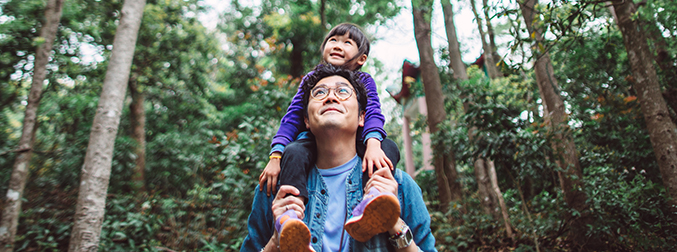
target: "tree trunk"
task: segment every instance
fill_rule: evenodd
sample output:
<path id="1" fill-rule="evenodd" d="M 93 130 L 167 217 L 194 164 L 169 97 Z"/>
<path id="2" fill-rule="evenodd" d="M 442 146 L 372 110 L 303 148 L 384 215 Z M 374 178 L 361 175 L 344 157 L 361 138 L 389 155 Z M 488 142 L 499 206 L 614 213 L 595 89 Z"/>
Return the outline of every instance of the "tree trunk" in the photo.
<path id="1" fill-rule="evenodd" d="M 489 40 L 489 45 L 491 49 L 492 57 L 495 63 L 499 63 L 500 57 L 497 51 L 497 47 L 495 43 L 495 34 L 491 20 L 489 12 L 488 0 L 483 0 L 483 12 L 485 17 L 485 21 L 487 28 L 487 33 Z M 501 74 L 500 70 L 498 74 Z"/>
<path id="2" fill-rule="evenodd" d="M 59 25 L 62 14 L 63 0 L 50 0 L 46 2 L 45 11 L 45 19 L 39 36 L 44 39 L 44 43 L 39 46 L 36 50 L 31 88 L 29 94 L 24 117 L 22 133 L 17 150 L 18 154 L 13 165 L 12 172 L 9 183 L 5 204 L 0 222 L 0 251 L 12 251 L 15 239 L 24 190 L 29 173 L 29 163 L 33 152 L 34 138 L 38 125 L 36 118 L 45 78 L 46 78 L 46 68 Z"/>
<path id="3" fill-rule="evenodd" d="M 118 129 L 124 99 L 129 78 L 133 55 L 146 0 L 125 0 L 121 13 L 121 17 L 113 43 L 113 47 L 96 114 L 94 119 L 84 162 L 81 173 L 81 179 L 73 227 L 70 238 L 69 251 L 98 251 L 99 242 L 105 207 L 106 195 L 110 178 L 112 156 L 115 139 Z"/>
<path id="4" fill-rule="evenodd" d="M 145 162 L 146 154 L 145 150 L 146 146 L 145 129 L 146 116 L 144 107 L 145 99 L 145 94 L 139 89 L 138 84 L 135 79 L 131 79 L 129 83 L 129 87 L 132 100 L 130 107 L 130 115 L 132 127 L 132 132 L 131 136 L 135 140 L 136 144 L 134 148 L 134 152 L 136 157 L 134 171 L 132 177 L 132 189 L 138 196 L 146 192 L 145 185 Z"/>
<path id="5" fill-rule="evenodd" d="M 412 0 L 415 36 L 419 53 L 421 74 L 423 82 L 428 114 L 427 119 L 431 135 L 439 131 L 438 124 L 447 118 L 444 109 L 444 99 L 441 89 L 441 84 L 438 69 L 433 59 L 433 52 L 431 44 L 431 29 L 430 25 L 432 5 L 432 0 Z M 434 163 L 440 194 L 440 202 L 442 209 L 448 209 L 450 201 L 461 200 L 462 195 L 460 183 L 457 180 L 457 175 L 453 153 L 445 155 L 438 152 L 434 158 Z M 434 150 L 442 150 L 441 146 L 435 146 Z"/>
<path id="6" fill-rule="evenodd" d="M 444 15 L 445 25 L 449 47 L 450 61 L 450 66 L 453 70 L 453 77 L 458 80 L 468 80 L 468 78 L 465 65 L 462 60 L 459 43 L 457 38 L 455 25 L 453 19 L 453 7 L 449 0 L 443 0 L 442 4 Z M 486 163 L 484 159 L 478 156 L 479 157 L 475 157 L 474 165 L 476 180 L 478 184 L 478 193 L 484 210 L 486 214 L 491 215 L 495 218 L 498 218 L 496 210 L 497 200 L 491 192 L 490 182 L 486 170 Z M 474 132 L 477 130 L 473 127 L 468 133 L 470 140 L 474 139 Z M 468 106 L 467 102 L 463 104 L 464 112 L 467 112 Z M 466 97 L 460 97 L 463 99 Z"/>
<path id="7" fill-rule="evenodd" d="M 321 23 L 322 29 L 326 30 L 327 29 L 326 14 L 326 0 L 320 0 L 320 11 Z"/>
<path id="8" fill-rule="evenodd" d="M 653 65 L 652 56 L 647 43 L 647 36 L 632 17 L 636 12 L 636 6 L 630 1 L 614 1 L 614 8 L 617 15 L 617 22 L 622 34 L 629 61 L 633 75 L 631 79 L 639 100 L 649 134 L 653 149 L 657 159 L 663 183 L 669 193 L 673 222 L 677 223 L 677 175 L 677 128 L 670 118 L 666 103 L 662 96 L 656 71 Z"/>
<path id="9" fill-rule="evenodd" d="M 485 214 L 493 216 L 496 220 L 498 218 L 496 210 L 495 197 L 492 191 L 494 189 L 489 186 L 491 181 L 487 173 L 486 164 L 485 160 L 481 158 L 477 158 L 474 163 L 474 171 L 476 179 L 478 186 L 478 192 Z"/>
<path id="10" fill-rule="evenodd" d="M 292 40 L 292 44 L 293 46 L 290 57 L 291 60 L 290 65 L 290 74 L 295 78 L 302 77 L 303 75 L 303 56 L 302 54 L 304 49 L 302 48 L 303 42 L 296 40 Z"/>
<path id="11" fill-rule="evenodd" d="M 477 11 L 476 8 L 475 0 L 470 0 L 471 4 L 472 10 L 476 20 L 481 39 L 483 51 L 484 59 L 484 66 L 490 79 L 494 79 L 500 76 L 499 75 L 495 62 L 493 58 L 493 50 L 487 42 L 486 39 L 486 35 L 483 28 L 482 24 L 482 20 Z"/>
<path id="12" fill-rule="evenodd" d="M 498 185 L 497 177 L 494 162 L 492 161 L 488 161 L 487 168 L 493 191 L 493 192 L 498 200 L 507 234 L 509 238 L 514 241 L 514 236 L 512 230 L 511 224 L 507 208 L 504 201 L 502 194 Z"/>
<path id="13" fill-rule="evenodd" d="M 581 182 L 582 174 L 574 143 L 568 131 L 567 120 L 564 104 L 559 94 L 559 89 L 557 81 L 554 76 L 554 70 L 548 53 L 539 51 L 539 45 L 544 39 L 540 29 L 533 27 L 534 15 L 534 7 L 538 0 L 527 0 L 523 2 L 519 2 L 527 28 L 532 37 L 536 38 L 535 45 L 531 48 L 536 61 L 534 67 L 539 92 L 543 102 L 546 121 L 555 137 L 555 141 L 551 143 L 557 158 L 555 162 L 562 170 L 557 172 L 564 195 L 564 199 L 568 206 L 579 212 L 580 216 L 566 216 L 570 221 L 570 228 L 568 236 L 579 250 L 585 246 L 596 247 L 600 245 L 596 237 L 586 237 L 588 226 L 593 221 L 587 209 L 587 196 L 581 189 Z"/>
<path id="14" fill-rule="evenodd" d="M 456 30 L 453 18 L 454 16 L 453 7 L 449 0 L 442 0 L 442 5 L 443 9 L 446 32 L 448 40 L 448 46 L 450 61 L 450 66 L 453 71 L 453 77 L 458 80 L 467 80 L 468 78 L 465 65 L 462 60 L 460 49 L 460 44 L 458 41 Z"/>

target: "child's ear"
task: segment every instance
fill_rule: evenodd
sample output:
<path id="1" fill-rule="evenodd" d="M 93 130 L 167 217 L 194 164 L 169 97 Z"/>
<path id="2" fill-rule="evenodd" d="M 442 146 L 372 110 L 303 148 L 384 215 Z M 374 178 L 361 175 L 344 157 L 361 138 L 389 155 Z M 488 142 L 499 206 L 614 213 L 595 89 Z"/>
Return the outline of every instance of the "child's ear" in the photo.
<path id="1" fill-rule="evenodd" d="M 361 112 L 358 118 L 358 123 L 360 127 L 364 127 L 365 119 L 365 114 L 367 114 L 363 111 L 364 112 Z"/>
<path id="2" fill-rule="evenodd" d="M 365 64 L 368 57 L 366 54 L 362 54 L 361 56 L 357 58 L 356 63 L 357 64 L 360 66 L 363 66 Z"/>

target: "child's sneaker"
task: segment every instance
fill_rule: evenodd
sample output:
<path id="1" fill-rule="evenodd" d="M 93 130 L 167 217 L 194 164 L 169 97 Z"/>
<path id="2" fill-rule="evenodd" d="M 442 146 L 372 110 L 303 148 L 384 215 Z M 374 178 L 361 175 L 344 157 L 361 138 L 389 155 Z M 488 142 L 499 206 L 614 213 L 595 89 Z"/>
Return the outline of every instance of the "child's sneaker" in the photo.
<path id="1" fill-rule="evenodd" d="M 366 242 L 374 236 L 387 231 L 394 226 L 398 220 L 400 213 L 400 205 L 396 196 L 389 192 L 381 192 L 372 187 L 359 204 L 355 208 L 352 213 L 352 217 L 346 222 L 345 227 L 346 231 L 356 240 L 360 242 Z"/>
<path id="2" fill-rule="evenodd" d="M 278 233 L 279 247 L 280 251 L 285 252 L 289 251 L 292 252 L 302 251 L 311 252 L 316 252 L 310 245 L 310 240 L 311 236 L 310 231 L 304 222 L 298 218 L 295 211 L 290 209 L 277 219 L 275 223 L 275 228 Z"/>

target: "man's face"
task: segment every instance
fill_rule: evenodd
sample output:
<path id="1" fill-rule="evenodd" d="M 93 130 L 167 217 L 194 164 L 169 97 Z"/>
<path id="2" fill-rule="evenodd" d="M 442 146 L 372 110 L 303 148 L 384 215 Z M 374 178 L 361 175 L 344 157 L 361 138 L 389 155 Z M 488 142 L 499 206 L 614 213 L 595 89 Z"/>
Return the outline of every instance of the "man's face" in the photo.
<path id="1" fill-rule="evenodd" d="M 331 76 L 321 79 L 315 86 L 315 88 L 323 86 L 328 88 L 328 95 L 320 100 L 310 97 L 308 103 L 308 115 L 305 119 L 306 126 L 316 135 L 320 130 L 335 129 L 357 131 L 358 126 L 364 126 L 364 113 L 360 113 L 357 97 L 348 80 L 340 76 Z M 345 100 L 342 100 L 336 95 L 337 89 L 335 88 L 346 85 L 351 89 L 352 95 Z"/>

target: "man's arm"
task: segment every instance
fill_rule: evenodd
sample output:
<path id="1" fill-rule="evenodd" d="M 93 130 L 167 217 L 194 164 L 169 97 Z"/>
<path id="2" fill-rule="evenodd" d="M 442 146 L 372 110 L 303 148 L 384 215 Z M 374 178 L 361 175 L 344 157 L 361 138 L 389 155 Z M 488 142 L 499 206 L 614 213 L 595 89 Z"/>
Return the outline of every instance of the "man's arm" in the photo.
<path id="1" fill-rule="evenodd" d="M 372 176 L 367 183 L 365 187 L 367 191 L 372 187 L 376 188 L 382 192 L 390 192 L 397 196 L 398 190 L 398 182 L 394 178 L 390 170 L 388 169 L 378 169 Z M 392 236 L 400 232 L 403 226 L 407 222 L 400 218 L 394 226 L 388 230 L 389 235 Z M 414 239 L 410 245 L 404 248 L 396 249 L 396 251 L 401 252 L 407 252 L 420 251 Z M 400 201 L 400 205 L 404 204 Z"/>
<path id="2" fill-rule="evenodd" d="M 248 219 L 248 234 L 243 243 L 240 251 L 266 251 L 275 252 L 279 251 L 277 236 L 274 226 L 274 221 L 288 209 L 296 210 L 298 216 L 302 219 L 305 210 L 305 206 L 302 201 L 295 197 L 283 197 L 288 194 L 299 195 L 299 190 L 292 186 L 285 185 L 281 187 L 275 197 L 267 196 L 265 192 L 260 191 L 257 186 L 251 212 Z"/>

